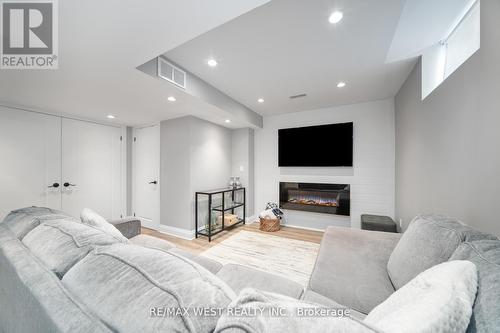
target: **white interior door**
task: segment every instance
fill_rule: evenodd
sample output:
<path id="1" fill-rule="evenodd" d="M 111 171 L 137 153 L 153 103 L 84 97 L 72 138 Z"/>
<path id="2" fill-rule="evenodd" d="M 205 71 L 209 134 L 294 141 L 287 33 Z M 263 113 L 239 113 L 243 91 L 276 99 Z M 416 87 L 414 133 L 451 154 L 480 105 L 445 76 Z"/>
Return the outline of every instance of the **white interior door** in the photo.
<path id="1" fill-rule="evenodd" d="M 7 108 L 0 106 L 0 220 L 13 209 L 36 205 L 57 209 L 61 209 L 61 186 L 56 186 L 61 184 L 61 141 L 60 134 L 61 118 L 53 116 Z"/>
<path id="2" fill-rule="evenodd" d="M 160 181 L 159 177 L 160 165 L 160 130 L 159 125 L 134 129 L 133 158 L 133 209 L 136 217 L 140 218 L 143 226 L 157 230 L 160 223 Z"/>
<path id="3" fill-rule="evenodd" d="M 62 210 L 78 218 L 82 209 L 86 207 L 90 208 L 106 218 L 118 218 L 123 214 L 122 207 L 122 145 L 120 128 L 76 120 L 63 118 L 62 123 Z"/>

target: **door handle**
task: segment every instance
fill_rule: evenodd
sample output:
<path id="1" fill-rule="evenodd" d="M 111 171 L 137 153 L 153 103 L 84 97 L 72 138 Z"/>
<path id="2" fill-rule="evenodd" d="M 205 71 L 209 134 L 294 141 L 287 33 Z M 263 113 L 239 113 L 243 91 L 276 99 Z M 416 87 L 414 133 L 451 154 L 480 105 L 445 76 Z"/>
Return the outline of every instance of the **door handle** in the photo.
<path id="1" fill-rule="evenodd" d="M 154 181 L 149 182 L 149 184 L 155 184 L 156 186 L 157 182 L 156 180 Z"/>
<path id="2" fill-rule="evenodd" d="M 58 183 L 54 183 L 50 186 L 47 187 L 49 188 L 57 188 L 61 185 Z"/>
<path id="3" fill-rule="evenodd" d="M 73 186 L 77 186 L 75 184 L 71 184 L 71 183 L 66 182 L 62 185 L 65 187 Z"/>

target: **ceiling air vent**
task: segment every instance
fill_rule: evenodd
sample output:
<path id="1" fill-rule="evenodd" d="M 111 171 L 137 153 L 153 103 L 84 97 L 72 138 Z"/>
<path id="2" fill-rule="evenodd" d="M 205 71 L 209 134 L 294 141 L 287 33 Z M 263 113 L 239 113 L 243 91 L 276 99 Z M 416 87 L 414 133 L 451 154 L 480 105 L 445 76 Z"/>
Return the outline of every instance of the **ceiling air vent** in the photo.
<path id="1" fill-rule="evenodd" d="M 308 95 L 305 93 L 300 94 L 294 95 L 289 97 L 290 99 L 294 99 L 306 97 Z"/>
<path id="2" fill-rule="evenodd" d="M 158 76 L 163 79 L 168 81 L 184 89 L 186 88 L 186 72 L 162 58 L 158 56 Z"/>

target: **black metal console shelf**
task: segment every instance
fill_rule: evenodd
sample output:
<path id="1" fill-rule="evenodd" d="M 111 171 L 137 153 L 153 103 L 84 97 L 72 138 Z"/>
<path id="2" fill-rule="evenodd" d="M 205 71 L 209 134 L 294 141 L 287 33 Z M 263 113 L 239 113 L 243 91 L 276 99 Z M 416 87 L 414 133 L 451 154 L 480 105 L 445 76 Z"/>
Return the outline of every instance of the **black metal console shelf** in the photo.
<path id="1" fill-rule="evenodd" d="M 195 193 L 195 222 L 196 238 L 201 235 L 208 237 L 209 243 L 212 237 L 223 231 L 241 224 L 245 224 L 246 212 L 246 190 L 243 186 L 238 188 L 229 188 L 198 192 Z M 225 226 L 225 216 L 229 212 L 234 215 L 236 209 L 241 208 L 242 212 L 238 217 L 237 221 L 229 226 Z M 207 205 L 206 216 L 199 217 L 200 213 L 201 200 L 199 198 L 203 196 L 207 196 Z M 222 223 L 218 224 L 213 222 L 214 212 L 221 214 L 216 216 L 216 220 L 220 217 Z M 203 228 L 199 227 L 200 221 L 202 221 L 205 220 L 205 224 L 202 224 Z M 230 199 L 230 203 L 228 206 L 227 204 Z"/>

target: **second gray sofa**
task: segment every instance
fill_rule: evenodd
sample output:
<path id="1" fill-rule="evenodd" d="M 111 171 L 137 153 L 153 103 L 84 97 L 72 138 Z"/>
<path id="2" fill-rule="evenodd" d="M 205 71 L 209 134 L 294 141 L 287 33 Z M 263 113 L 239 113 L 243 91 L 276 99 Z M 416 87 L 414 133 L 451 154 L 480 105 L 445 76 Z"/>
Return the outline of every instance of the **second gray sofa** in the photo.
<path id="1" fill-rule="evenodd" d="M 478 290 L 471 320 L 467 332 L 500 332 L 500 247 L 500 241 L 495 235 L 485 234 L 467 226 L 455 219 L 437 215 L 421 215 L 413 220 L 404 234 L 398 234 L 374 231 L 359 230 L 336 227 L 328 227 L 324 234 L 316 264 L 303 298 L 307 300 L 332 306 L 339 303 L 354 310 L 354 314 L 359 318 L 366 316 L 373 308 L 384 301 L 393 293 L 419 274 L 431 267 L 449 260 L 469 260 L 476 265 L 478 272 Z"/>

